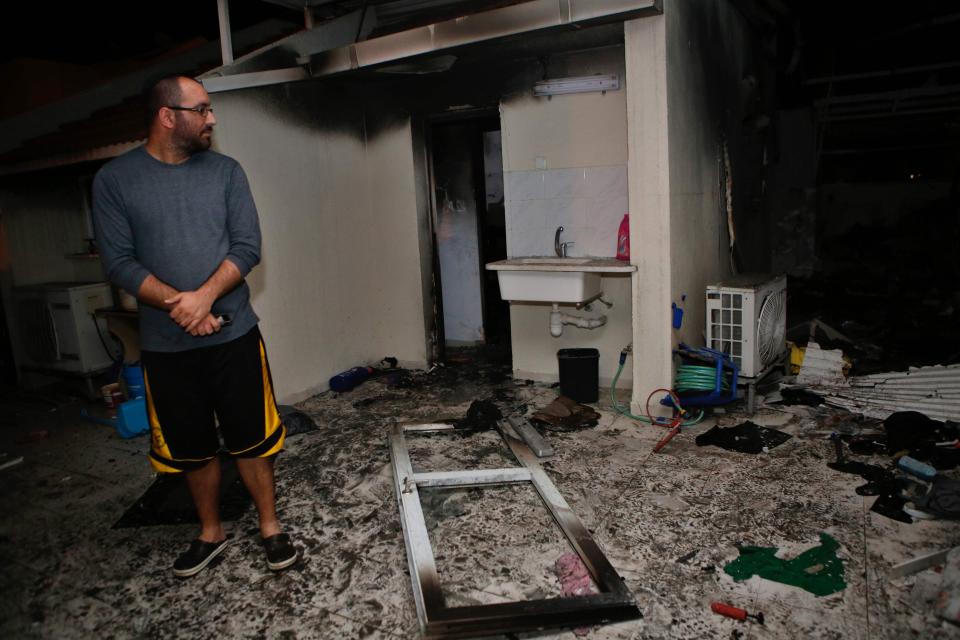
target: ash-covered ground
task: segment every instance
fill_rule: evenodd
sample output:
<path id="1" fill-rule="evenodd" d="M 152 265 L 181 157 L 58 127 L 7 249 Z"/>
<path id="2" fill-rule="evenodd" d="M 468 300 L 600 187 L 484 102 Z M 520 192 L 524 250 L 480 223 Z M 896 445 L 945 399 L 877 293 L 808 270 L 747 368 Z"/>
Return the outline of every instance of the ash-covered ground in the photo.
<path id="1" fill-rule="evenodd" d="M 558 389 L 510 378 L 509 364 L 470 352 L 429 372 L 390 371 L 345 394 L 324 393 L 297 405 L 318 425 L 316 430 L 291 437 L 277 464 L 279 516 L 302 552 L 302 559 L 286 573 L 269 573 L 260 549 L 254 509 L 229 526 L 235 541 L 215 564 L 191 580 L 174 578 L 170 564 L 197 531 L 192 524 L 115 530 L 110 527 L 153 481 L 145 456 L 147 440 L 123 441 L 107 428 L 78 421 L 74 406 L 20 405 L 16 419 L 3 430 L 2 449 L 25 458 L 23 463 L 2 472 L 0 559 L 4 567 L 0 635 L 13 638 L 417 638 L 418 627 L 393 483 L 387 435 L 395 424 L 446 422 L 462 418 L 473 400 L 492 400 L 505 415 L 527 415 L 551 402 Z M 885 575 L 894 563 L 960 543 L 957 524 L 938 520 L 903 524 L 868 510 L 874 498 L 855 494 L 863 479 L 827 468 L 835 453 L 821 426 L 837 418 L 809 408 L 762 408 L 751 419 L 795 436 L 769 452 L 753 455 L 694 444 L 694 437 L 716 423 L 733 427 L 747 417 L 732 411 L 685 430 L 660 453 L 650 453 L 664 431 L 614 413 L 604 392 L 596 406 L 602 416 L 596 428 L 544 434 L 557 453 L 542 466 L 625 580 L 644 618 L 588 629 L 587 638 L 956 638 L 956 630 L 933 617 L 928 572 L 890 582 Z M 553 565 L 570 548 L 533 489 L 515 485 L 480 489 L 422 490 L 422 503 L 448 606 L 554 597 L 561 591 Z M 839 541 L 846 589 L 823 597 L 757 577 L 737 584 L 722 568 L 738 556 L 738 544 L 777 547 L 789 558 L 817 545 L 822 531 Z M 497 433 L 408 435 L 411 458 L 417 472 L 518 466 Z M 718 617 L 708 607 L 716 599 L 766 615 L 765 626 Z M 556 629 L 519 637 L 574 638 L 572 629 Z M 32 441 L 23 437 L 40 429 L 49 435 Z"/>

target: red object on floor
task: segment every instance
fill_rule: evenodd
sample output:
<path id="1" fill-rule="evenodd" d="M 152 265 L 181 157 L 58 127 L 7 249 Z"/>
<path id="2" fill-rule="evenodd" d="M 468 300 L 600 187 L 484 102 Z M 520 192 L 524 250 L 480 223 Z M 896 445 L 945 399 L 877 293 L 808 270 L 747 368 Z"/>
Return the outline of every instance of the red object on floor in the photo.
<path id="1" fill-rule="evenodd" d="M 760 624 L 764 624 L 764 618 L 762 613 L 754 614 L 749 614 L 746 610 L 723 603 L 714 601 L 711 605 L 711 610 L 715 613 L 741 621 L 746 621 L 748 617 L 755 618 Z"/>

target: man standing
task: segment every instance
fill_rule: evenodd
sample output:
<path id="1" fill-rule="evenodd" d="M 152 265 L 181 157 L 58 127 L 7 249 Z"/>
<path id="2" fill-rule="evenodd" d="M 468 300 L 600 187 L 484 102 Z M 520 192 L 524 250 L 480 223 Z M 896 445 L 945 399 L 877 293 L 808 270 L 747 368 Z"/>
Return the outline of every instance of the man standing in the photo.
<path id="1" fill-rule="evenodd" d="M 208 94 L 199 82 L 184 76 L 160 79 L 148 92 L 148 143 L 109 162 L 96 175 L 93 191 L 97 242 L 109 280 L 140 299 L 140 334 L 148 413 L 152 436 L 150 462 L 159 473 L 184 473 L 202 526 L 200 535 L 174 563 L 174 574 L 184 578 L 198 573 L 229 544 L 219 515 L 219 433 L 258 509 L 260 528 L 269 568 L 277 571 L 293 564 L 298 556 L 287 534 L 281 532 L 275 510 L 273 458 L 282 448 L 285 432 L 276 406 L 266 354 L 244 278 L 260 260 L 260 233 L 257 213 L 243 168 L 234 160 L 209 150 L 215 119 Z"/>

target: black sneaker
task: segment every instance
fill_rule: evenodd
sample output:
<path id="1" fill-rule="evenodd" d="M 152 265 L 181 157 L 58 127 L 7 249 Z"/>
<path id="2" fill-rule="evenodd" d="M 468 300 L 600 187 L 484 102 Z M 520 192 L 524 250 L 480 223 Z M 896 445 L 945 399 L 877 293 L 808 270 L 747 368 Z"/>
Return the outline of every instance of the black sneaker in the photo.
<path id="1" fill-rule="evenodd" d="M 192 541 L 187 551 L 178 557 L 174 564 L 173 571 L 175 576 L 182 578 L 193 576 L 202 570 L 218 555 L 226 548 L 230 541 L 230 535 L 223 540 L 219 542 L 207 542 L 197 539 Z"/>
<path id="2" fill-rule="evenodd" d="M 278 571 L 287 568 L 297 560 L 298 554 L 291 542 L 289 535 L 285 533 L 279 533 L 262 540 L 267 559 L 268 567 L 274 571 Z"/>

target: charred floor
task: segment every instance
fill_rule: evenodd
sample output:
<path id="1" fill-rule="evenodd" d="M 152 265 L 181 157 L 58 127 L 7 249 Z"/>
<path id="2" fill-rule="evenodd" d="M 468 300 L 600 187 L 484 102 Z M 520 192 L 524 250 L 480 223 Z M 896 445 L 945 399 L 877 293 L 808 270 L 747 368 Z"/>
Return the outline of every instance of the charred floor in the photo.
<path id="1" fill-rule="evenodd" d="M 197 531 L 192 523 L 114 527 L 156 481 L 146 460 L 147 438 L 120 439 L 114 430 L 80 419 L 80 410 L 97 411 L 92 405 L 61 394 L 20 394 L 5 398 L 2 451 L 24 460 L 2 471 L 4 485 L 0 556 L 5 567 L 0 628 L 6 638 L 213 638 L 415 638 L 419 631 L 394 489 L 387 435 L 393 425 L 460 421 L 475 401 L 488 401 L 504 415 L 530 415 L 557 397 L 556 387 L 511 378 L 509 360 L 478 350 L 464 350 L 431 371 L 389 371 L 344 394 L 323 393 L 297 406 L 316 426 L 291 436 L 277 463 L 279 516 L 302 553 L 297 565 L 277 575 L 268 571 L 259 545 L 255 511 L 251 506 L 226 525 L 234 540 L 226 552 L 196 578 L 174 578 L 170 563 Z M 642 619 L 580 629 L 548 629 L 518 637 L 559 638 L 858 638 L 951 637 L 953 631 L 933 614 L 933 570 L 890 580 L 890 567 L 928 552 L 946 549 L 957 543 L 955 525 L 945 520 L 898 521 L 870 509 L 877 497 L 857 494 L 864 478 L 827 467 L 836 461 L 836 437 L 876 433 L 879 424 L 827 406 L 764 404 L 750 417 L 737 404 L 684 430 L 659 453 L 651 453 L 664 431 L 615 413 L 605 392 L 593 407 L 601 415 L 595 427 L 542 430 L 556 454 L 541 461 L 544 469 L 622 577 L 642 612 Z M 423 490 L 421 499 L 445 597 L 450 607 L 558 597 L 563 589 L 556 562 L 571 548 L 534 492 L 520 485 L 478 489 Z M 518 464 L 496 431 L 482 428 L 408 438 L 413 465 L 419 471 L 496 468 Z M 819 595 L 798 586 L 733 571 L 730 566 L 750 548 L 771 548 L 787 562 L 828 543 L 833 539 L 831 569 L 840 581 Z M 734 427 L 748 420 L 792 437 L 755 455 L 696 442 L 714 426 Z M 765 624 L 738 621 L 710 612 L 715 600 L 764 614 Z M 883 467 L 892 466 L 882 447 L 856 454 L 845 444 L 846 459 Z M 808 578 L 826 570 L 822 563 L 805 567 Z"/>

